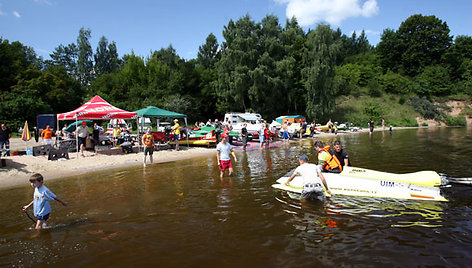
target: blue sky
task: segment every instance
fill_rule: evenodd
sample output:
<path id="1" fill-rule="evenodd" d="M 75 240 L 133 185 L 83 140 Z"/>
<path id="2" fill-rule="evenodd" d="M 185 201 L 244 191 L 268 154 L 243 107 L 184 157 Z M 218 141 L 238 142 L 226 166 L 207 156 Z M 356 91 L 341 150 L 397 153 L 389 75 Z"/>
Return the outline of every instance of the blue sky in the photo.
<path id="1" fill-rule="evenodd" d="M 472 35 L 472 0 L 437 1 L 433 0 L 263 0 L 177 0 L 169 1 L 135 0 L 131 1 L 105 0 L 0 0 L 0 37 L 13 41 L 19 41 L 23 44 L 34 48 L 37 54 L 46 58 L 60 44 L 66 45 L 75 42 L 81 27 L 89 28 L 92 32 L 91 42 L 94 52 L 99 38 L 104 35 L 109 41 L 116 41 L 119 55 L 130 54 L 132 50 L 136 55 L 147 57 L 153 51 L 172 44 L 178 55 L 186 59 L 196 58 L 198 47 L 204 43 L 209 33 L 215 34 L 220 44 L 223 40 L 222 35 L 223 29 L 230 19 L 236 20 L 248 13 L 257 23 L 268 14 L 276 15 L 283 27 L 287 17 L 295 16 L 306 31 L 321 22 L 328 23 L 334 28 L 340 27 L 343 33 L 347 34 L 364 29 L 371 44 L 377 44 L 384 29 L 389 28 L 397 30 L 402 21 L 414 14 L 434 15 L 448 23 L 452 35 Z"/>

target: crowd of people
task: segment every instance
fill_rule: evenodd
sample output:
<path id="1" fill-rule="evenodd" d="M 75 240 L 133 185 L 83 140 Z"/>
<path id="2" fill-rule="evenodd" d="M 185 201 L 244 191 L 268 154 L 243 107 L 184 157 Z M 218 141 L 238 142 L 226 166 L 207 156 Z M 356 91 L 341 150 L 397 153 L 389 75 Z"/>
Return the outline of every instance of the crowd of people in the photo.
<path id="1" fill-rule="evenodd" d="M 309 163 L 308 155 L 301 155 L 299 158 L 299 165 L 294 171 L 285 184 L 287 185 L 297 176 L 301 176 L 303 180 L 302 200 L 313 200 L 324 201 L 327 195 L 332 194 L 323 175 L 324 172 L 341 173 L 344 167 L 351 165 L 349 154 L 343 149 L 339 140 L 334 141 L 333 148 L 329 146 L 324 146 L 322 142 L 318 140 L 313 144 L 318 156 L 318 164 Z M 237 157 L 229 140 L 229 133 L 233 129 L 230 121 L 221 122 L 217 119 L 213 122 L 210 121 L 203 125 L 197 122 L 196 126 L 200 127 L 210 124 L 219 132 L 218 142 L 216 148 L 216 158 L 221 180 L 223 180 L 225 175 L 232 176 L 234 172 L 233 163 L 238 161 Z M 55 200 L 67 206 L 67 204 L 50 191 L 43 183 L 43 177 L 39 174 L 33 174 L 30 179 L 31 185 L 34 189 L 34 197 L 32 201 L 22 209 L 26 211 L 32 204 L 34 209 L 34 215 L 37 219 L 35 228 L 40 229 L 44 227 L 49 217 L 51 210 L 49 202 Z M 143 147 L 144 153 L 143 165 L 146 166 L 148 155 L 150 164 L 154 162 L 153 155 L 155 144 L 155 140 L 150 126 L 142 136 L 141 142 Z M 77 135 L 79 147 L 82 155 L 86 145 L 86 140 L 90 138 L 90 130 L 85 120 L 72 134 Z M 262 121 L 258 133 L 261 146 L 270 140 L 270 132 L 266 123 Z M 11 137 L 11 133 L 3 123 L 0 130 L 0 146 L 8 148 L 8 141 Z M 181 133 L 178 119 L 175 119 L 172 128 L 172 137 L 176 142 L 176 150 L 178 150 L 178 142 Z M 41 133 L 41 137 L 46 144 L 52 144 L 53 130 L 47 126 Z M 247 124 L 243 124 L 242 128 L 239 132 L 244 149 L 246 148 L 249 135 L 247 128 Z M 95 123 L 94 125 L 91 137 L 95 145 L 99 140 L 99 135 L 105 131 Z M 282 124 L 282 138 L 288 141 L 288 135 L 287 131 L 288 123 Z M 66 136 L 65 128 L 59 133 L 55 133 L 58 135 Z M 118 136 L 118 130 L 113 134 Z"/>

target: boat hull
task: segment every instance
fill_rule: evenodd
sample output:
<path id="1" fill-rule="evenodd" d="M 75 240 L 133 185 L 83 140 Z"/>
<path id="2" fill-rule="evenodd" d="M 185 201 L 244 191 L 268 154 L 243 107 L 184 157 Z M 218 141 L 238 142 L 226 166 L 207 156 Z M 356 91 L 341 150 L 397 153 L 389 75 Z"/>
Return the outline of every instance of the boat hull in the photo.
<path id="1" fill-rule="evenodd" d="M 440 188 L 432 185 L 436 183 L 438 175 L 436 172 L 428 171 L 405 174 L 399 174 L 380 172 L 366 170 L 364 178 L 359 173 L 353 174 L 349 173 L 349 168 L 340 174 L 328 173 L 323 173 L 329 188 L 333 195 L 363 196 L 372 197 L 406 199 L 423 200 L 440 201 L 448 201 L 440 194 Z M 284 185 L 292 173 L 291 172 L 277 180 L 277 184 L 272 185 L 274 188 L 292 192 L 301 193 L 303 184 L 302 178 L 297 176 L 291 181 L 289 186 Z M 373 177 L 374 173 L 380 177 Z M 351 169 L 364 170 L 359 168 L 353 168 Z M 424 183 L 429 179 L 430 183 Z M 419 184 L 415 183 L 417 178 Z"/>

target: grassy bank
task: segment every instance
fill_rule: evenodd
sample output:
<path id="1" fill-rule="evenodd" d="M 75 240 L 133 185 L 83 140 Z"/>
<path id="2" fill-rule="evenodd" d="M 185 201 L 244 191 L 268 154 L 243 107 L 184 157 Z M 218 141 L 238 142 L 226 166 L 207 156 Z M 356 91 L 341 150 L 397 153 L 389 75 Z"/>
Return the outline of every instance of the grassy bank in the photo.
<path id="1" fill-rule="evenodd" d="M 344 122 L 348 122 L 361 127 L 366 127 L 368 122 L 372 119 L 379 125 L 383 117 L 386 121 L 386 125 L 411 127 L 414 126 L 419 126 L 415 118 L 421 115 L 411 106 L 406 102 L 408 101 L 397 96 L 384 94 L 382 97 L 359 96 L 360 97 L 348 96 L 342 96 L 336 99 L 336 108 L 331 117 L 333 121 Z"/>

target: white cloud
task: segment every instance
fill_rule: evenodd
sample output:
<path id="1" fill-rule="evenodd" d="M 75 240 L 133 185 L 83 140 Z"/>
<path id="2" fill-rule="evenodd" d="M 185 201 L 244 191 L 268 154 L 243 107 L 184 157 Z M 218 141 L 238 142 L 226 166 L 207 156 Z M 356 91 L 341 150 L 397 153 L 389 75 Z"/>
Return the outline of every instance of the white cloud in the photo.
<path id="1" fill-rule="evenodd" d="M 274 0 L 276 3 L 287 4 L 286 15 L 289 18 L 296 17 L 301 26 L 309 26 L 321 21 L 325 21 L 334 26 L 339 26 L 343 20 L 353 17 L 357 17 L 361 16 L 366 17 L 370 17 L 377 14 L 379 10 L 377 0 L 365 0 L 367 1 L 359 0 Z"/>
<path id="2" fill-rule="evenodd" d="M 48 0 L 34 0 L 35 3 L 39 4 L 43 4 L 47 5 L 52 6 L 52 2 Z"/>
<path id="3" fill-rule="evenodd" d="M 15 17 L 20 18 L 21 18 L 21 15 L 16 11 L 14 11 L 12 12 Z"/>
<path id="4" fill-rule="evenodd" d="M 3 16 L 7 14 L 5 12 L 1 10 L 2 6 L 1 2 L 0 5 L 0 16 Z"/>

